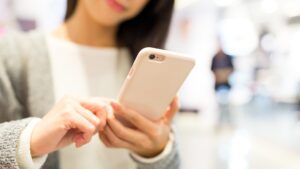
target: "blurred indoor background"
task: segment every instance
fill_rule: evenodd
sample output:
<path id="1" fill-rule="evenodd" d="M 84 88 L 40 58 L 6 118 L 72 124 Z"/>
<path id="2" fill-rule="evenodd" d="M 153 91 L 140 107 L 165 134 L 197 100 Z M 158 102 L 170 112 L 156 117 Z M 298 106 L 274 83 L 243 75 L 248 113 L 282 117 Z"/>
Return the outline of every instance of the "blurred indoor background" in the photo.
<path id="1" fill-rule="evenodd" d="M 175 120 L 174 126 L 176 130 L 183 163 L 183 168 L 188 169 L 300 169 L 300 163 L 300 10 L 300 0 L 176 0 L 176 8 L 167 46 L 168 49 L 189 54 L 197 60 L 197 65 L 180 91 L 181 111 Z M 11 31 L 28 31 L 35 29 L 50 31 L 61 22 L 65 12 L 65 0 L 0 0 L 0 37 Z"/>

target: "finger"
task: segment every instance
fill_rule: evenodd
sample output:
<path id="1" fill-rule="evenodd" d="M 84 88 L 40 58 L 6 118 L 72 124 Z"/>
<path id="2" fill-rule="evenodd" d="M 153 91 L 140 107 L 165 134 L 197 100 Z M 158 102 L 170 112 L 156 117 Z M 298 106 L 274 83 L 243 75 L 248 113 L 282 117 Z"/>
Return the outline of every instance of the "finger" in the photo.
<path id="1" fill-rule="evenodd" d="M 119 115 L 128 121 L 140 130 L 149 134 L 151 134 L 154 129 L 155 131 L 155 124 L 151 121 L 145 117 L 138 113 L 134 111 L 124 107 L 119 104 L 115 102 L 112 102 L 111 104 L 113 109 L 114 109 L 116 114 Z"/>
<path id="2" fill-rule="evenodd" d="M 93 99 L 83 100 L 80 101 L 80 104 L 85 108 L 93 112 L 102 122 L 100 124 L 99 129 L 102 130 L 106 124 L 106 120 L 108 112 L 108 111 L 112 111 L 107 107 L 110 107 L 108 103 L 104 102 L 104 99 L 94 98 Z"/>
<path id="3" fill-rule="evenodd" d="M 131 149 L 133 147 L 130 143 L 123 140 L 116 136 L 113 132 L 110 127 L 105 127 L 104 131 L 106 135 L 110 145 L 116 148 L 124 148 Z"/>
<path id="4" fill-rule="evenodd" d="M 110 105 L 108 104 L 112 101 L 110 99 L 97 97 L 98 98 L 94 98 L 84 99 L 80 100 L 80 104 L 86 108 L 92 111 L 97 111 L 99 109 L 105 109 L 107 105 Z"/>
<path id="5" fill-rule="evenodd" d="M 82 134 L 83 141 L 80 141 L 80 143 L 76 143 L 77 148 L 78 147 L 89 142 L 94 133 L 96 129 L 96 127 L 86 119 L 77 113 L 75 113 L 70 117 L 69 126 L 70 124 L 69 128 L 72 129 L 78 129 Z"/>
<path id="6" fill-rule="evenodd" d="M 82 107 L 78 104 L 75 104 L 74 107 L 78 113 L 86 119 L 91 123 L 98 129 L 103 120 L 98 118 L 95 114 L 90 111 L 89 110 Z"/>
<path id="7" fill-rule="evenodd" d="M 136 144 L 146 136 L 144 134 L 140 132 L 127 127 L 126 127 L 116 119 L 113 119 L 109 118 L 108 120 L 108 124 L 111 129 L 115 135 L 124 140 L 131 143 L 132 144 Z"/>
<path id="8" fill-rule="evenodd" d="M 166 124 L 170 124 L 172 121 L 172 120 L 178 111 L 179 107 L 179 104 L 178 97 L 176 96 L 171 103 L 169 107 L 164 116 L 164 122 L 165 120 Z"/>
<path id="9" fill-rule="evenodd" d="M 80 147 L 85 144 L 85 140 L 82 135 L 83 134 L 77 134 L 73 136 L 73 143 L 74 141 L 77 148 Z"/>
<path id="10" fill-rule="evenodd" d="M 77 131 L 79 130 L 74 129 L 70 129 L 63 137 L 57 145 L 58 145 L 57 148 L 59 149 L 64 147 L 70 144 L 75 142 L 74 140 L 74 136 L 79 133 Z"/>
<path id="11" fill-rule="evenodd" d="M 105 132 L 103 131 L 105 130 L 101 131 L 98 133 L 99 137 L 103 143 L 106 147 L 112 147 L 112 146 L 109 141 L 107 137 Z M 108 127 L 107 125 L 105 128 Z"/>

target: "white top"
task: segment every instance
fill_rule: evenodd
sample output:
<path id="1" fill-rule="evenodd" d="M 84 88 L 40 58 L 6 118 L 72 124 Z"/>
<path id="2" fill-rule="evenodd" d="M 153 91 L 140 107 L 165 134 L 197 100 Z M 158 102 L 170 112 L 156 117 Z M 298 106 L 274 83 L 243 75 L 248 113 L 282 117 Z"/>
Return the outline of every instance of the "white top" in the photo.
<path id="1" fill-rule="evenodd" d="M 59 39 L 49 35 L 47 37 L 48 47 L 50 54 L 50 59 L 52 68 L 55 96 L 57 101 L 67 94 L 69 94 L 81 97 L 91 96 L 95 96 L 111 98 L 116 98 L 117 95 L 122 83 L 125 78 L 130 67 L 129 53 L 126 49 L 108 48 L 94 48 L 83 46 Z M 115 149 L 109 149 L 104 146 L 97 135 L 95 135 L 90 143 L 78 149 L 73 145 L 70 146 L 60 151 L 60 163 L 62 169 L 80 169 L 84 168 L 93 169 L 130 169 L 134 168 L 135 164 L 129 156 L 127 150 Z"/>
<path id="2" fill-rule="evenodd" d="M 55 99 L 57 101 L 65 95 L 72 95 L 82 97 L 87 97 L 92 96 L 99 97 L 103 97 L 115 99 L 124 80 L 130 68 L 130 59 L 128 50 L 124 48 L 120 49 L 114 48 L 93 48 L 58 39 L 47 33 L 47 43 L 49 51 L 54 85 Z M 133 169 L 137 166 L 129 156 L 129 152 L 124 149 L 118 149 L 106 148 L 96 134 L 90 143 L 78 149 L 72 145 L 60 151 L 60 164 L 61 169 L 80 169 L 84 168 L 93 169 Z M 29 144 L 31 133 L 37 123 L 34 119 L 22 133 L 20 138 L 18 150 L 18 159 L 25 159 L 18 161 L 20 168 L 39 168 L 44 162 L 47 156 L 44 156 L 32 159 L 30 153 L 30 146 Z M 132 154 L 135 159 L 144 163 L 153 163 L 160 160 L 166 156 L 172 151 L 173 140 L 173 136 L 171 133 L 169 142 L 163 152 L 154 158 L 144 158 L 136 154 Z"/>

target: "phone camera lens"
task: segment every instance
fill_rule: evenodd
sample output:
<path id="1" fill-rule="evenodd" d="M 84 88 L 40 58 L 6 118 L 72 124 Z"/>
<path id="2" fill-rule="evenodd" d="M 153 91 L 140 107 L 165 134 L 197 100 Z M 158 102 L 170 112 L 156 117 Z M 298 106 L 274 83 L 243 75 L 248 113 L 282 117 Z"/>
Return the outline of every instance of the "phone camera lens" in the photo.
<path id="1" fill-rule="evenodd" d="M 154 58 L 155 60 L 155 55 L 153 54 L 152 53 L 149 57 L 149 59 L 153 60 Z"/>

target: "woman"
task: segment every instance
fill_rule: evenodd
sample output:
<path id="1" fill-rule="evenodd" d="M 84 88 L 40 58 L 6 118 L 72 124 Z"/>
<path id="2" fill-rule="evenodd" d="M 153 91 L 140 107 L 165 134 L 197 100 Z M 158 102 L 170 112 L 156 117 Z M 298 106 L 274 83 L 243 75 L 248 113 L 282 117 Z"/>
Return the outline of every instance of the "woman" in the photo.
<path id="1" fill-rule="evenodd" d="M 60 158 L 61 168 L 123 168 L 179 168 L 178 156 L 170 129 L 170 122 L 177 109 L 177 100 L 173 101 L 161 121 L 153 122 L 139 115 L 140 114 L 117 103 L 98 98 L 84 99 L 78 99 L 88 97 L 101 96 L 107 98 L 115 98 L 134 58 L 139 50 L 144 47 L 149 46 L 163 48 L 170 22 L 173 8 L 174 0 L 155 1 L 151 0 L 135 0 L 131 1 L 119 0 L 69 0 L 65 22 L 53 32 L 48 34 L 32 33 L 25 35 L 12 35 L 0 41 L 0 117 L 1 122 L 0 127 L 0 168 L 39 168 L 44 162 L 48 154 L 75 142 L 75 147 L 82 147 L 77 150 L 71 146 L 61 151 L 59 158 L 57 154 L 50 154 L 43 168 L 59 168 L 58 162 Z M 135 129 L 125 127 L 122 123 L 115 119 L 114 114 L 125 118 L 134 125 Z M 73 94 L 79 97 L 62 97 L 67 94 Z M 100 140 L 92 135 L 98 132 Z M 51 110 L 49 107 L 58 101 Z M 43 117 L 42 119 L 34 118 L 30 116 Z"/>

